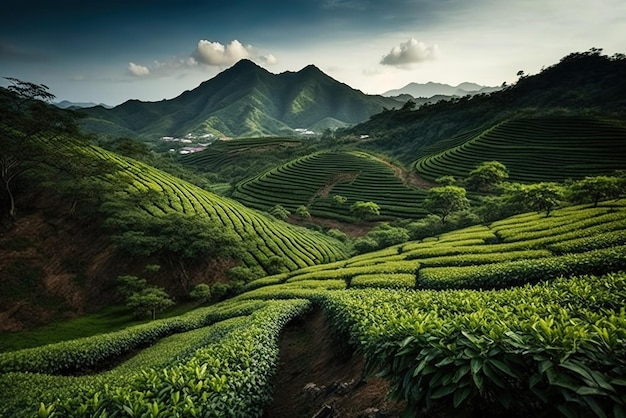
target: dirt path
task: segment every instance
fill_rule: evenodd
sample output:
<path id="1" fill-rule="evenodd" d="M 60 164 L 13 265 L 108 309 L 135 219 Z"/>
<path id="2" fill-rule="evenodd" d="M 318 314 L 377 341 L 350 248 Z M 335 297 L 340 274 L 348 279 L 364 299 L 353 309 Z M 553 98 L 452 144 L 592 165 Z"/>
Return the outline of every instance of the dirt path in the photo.
<path id="1" fill-rule="evenodd" d="M 362 357 L 354 356 L 346 360 L 338 357 L 333 344 L 328 324 L 321 310 L 316 309 L 301 321 L 291 324 L 284 330 L 280 344 L 280 360 L 273 403 L 266 408 L 264 418 L 335 417 L 347 418 L 366 417 L 399 417 L 404 405 L 386 400 L 389 385 L 384 379 L 373 377 L 362 382 L 361 377 L 364 363 Z"/>
<path id="2" fill-rule="evenodd" d="M 381 158 L 375 157 L 376 160 L 388 166 L 394 171 L 394 175 L 402 181 L 404 185 L 409 186 L 413 186 L 418 188 L 429 189 L 433 187 L 437 186 L 437 184 L 423 178 L 419 176 L 413 171 L 406 170 L 391 163 Z"/>

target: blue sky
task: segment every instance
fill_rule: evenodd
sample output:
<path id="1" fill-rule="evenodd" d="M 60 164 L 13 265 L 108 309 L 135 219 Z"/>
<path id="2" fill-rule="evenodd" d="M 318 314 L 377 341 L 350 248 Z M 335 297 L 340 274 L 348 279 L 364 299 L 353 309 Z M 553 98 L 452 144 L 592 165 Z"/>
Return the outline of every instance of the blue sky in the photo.
<path id="1" fill-rule="evenodd" d="M 3 7 L 0 13 L 0 76 L 46 84 L 59 100 L 119 104 L 129 99 L 158 100 L 172 98 L 214 76 L 242 58 L 251 59 L 271 72 L 297 71 L 312 63 L 334 78 L 370 94 L 378 94 L 415 82 L 439 82 L 454 85 L 467 81 L 490 85 L 514 82 L 518 71 L 534 74 L 572 52 L 586 51 L 593 47 L 602 48 L 607 55 L 626 52 L 626 2 L 619 0 L 305 0 L 279 1 L 221 0 L 83 1 L 73 0 L 39 1 L 22 0 Z"/>

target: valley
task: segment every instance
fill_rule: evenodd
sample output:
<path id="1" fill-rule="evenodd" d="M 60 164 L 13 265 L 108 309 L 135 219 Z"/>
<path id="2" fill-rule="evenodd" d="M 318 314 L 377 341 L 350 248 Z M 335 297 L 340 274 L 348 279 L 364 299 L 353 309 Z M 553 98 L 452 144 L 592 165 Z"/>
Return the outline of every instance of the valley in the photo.
<path id="1" fill-rule="evenodd" d="M 129 101 L 112 109 L 82 108 L 83 116 L 47 105 L 42 87 L 0 89 L 0 159 L 3 214 L 0 237 L 0 397 L 1 417 L 393 417 L 504 416 L 626 417 L 626 81 L 623 55 L 608 57 L 594 50 L 573 54 L 511 86 L 433 102 L 365 95 L 330 78 L 315 66 L 276 75 L 245 59 L 194 89 L 162 102 Z M 187 137 L 215 136 L 204 149 L 189 153 L 171 152 L 163 137 Z M 315 131 L 316 135 L 296 135 L 299 128 Z"/>

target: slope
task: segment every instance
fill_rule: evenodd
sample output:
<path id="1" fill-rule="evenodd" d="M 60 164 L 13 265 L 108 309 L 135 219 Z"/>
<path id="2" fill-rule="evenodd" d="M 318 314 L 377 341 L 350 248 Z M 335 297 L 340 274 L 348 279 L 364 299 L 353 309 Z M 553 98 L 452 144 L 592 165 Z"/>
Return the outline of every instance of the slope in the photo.
<path id="1" fill-rule="evenodd" d="M 238 184 L 232 196 L 248 206 L 266 210 L 276 205 L 280 205 L 293 212 L 300 206 L 307 206 L 311 215 L 340 220 L 351 219 L 350 206 L 358 201 L 372 201 L 378 204 L 380 208 L 379 220 L 397 218 L 412 218 L 424 216 L 425 212 L 416 204 L 426 195 L 424 191 L 406 185 L 397 177 L 393 167 L 369 154 L 354 151 L 350 152 L 319 152 L 296 159 Z M 346 203 L 338 204 L 332 199 L 335 194 L 347 198 Z"/>
<path id="2" fill-rule="evenodd" d="M 363 381 L 351 383 L 359 387 L 375 373 L 390 381 L 392 394 L 405 400 L 410 417 L 447 416 L 463 412 L 478 415 L 521 417 L 539 414 L 575 416 L 619 416 L 625 410 L 624 389 L 626 321 L 622 303 L 626 292 L 626 275 L 615 272 L 624 268 L 626 201 L 603 202 L 597 207 L 578 206 L 560 209 L 547 218 L 530 212 L 487 225 L 472 227 L 333 263 L 269 277 L 250 283 L 248 292 L 217 305 L 202 308 L 176 318 L 162 320 L 116 332 L 30 349 L 0 354 L 0 411 L 8 417 L 33 415 L 40 404 L 40 414 L 84 417 L 121 410 L 138 415 L 217 415 L 226 411 L 238 416 L 261 416 L 271 397 L 278 364 L 279 335 L 289 322 L 303 316 L 314 305 L 323 310 L 329 322 L 335 348 L 348 357 L 357 348 L 364 356 Z M 80 376 L 63 375 L 141 347 L 152 345 L 110 371 Z M 329 392 L 350 390 L 349 384 L 329 388 Z"/>
<path id="3" fill-rule="evenodd" d="M 291 270 L 344 257 L 345 251 L 341 243 L 325 235 L 289 225 L 272 219 L 268 216 L 250 209 L 235 201 L 214 194 L 142 163 L 121 157 L 103 150 L 95 150 L 102 158 L 115 160 L 126 176 L 131 176 L 132 185 L 127 193 L 138 195 L 154 195 L 149 200 L 138 198 L 144 210 L 155 217 L 173 212 L 177 212 L 207 218 L 221 228 L 235 232 L 247 244 L 248 250 L 244 262 L 248 267 L 259 266 L 267 270 L 270 258 L 277 256 L 283 260 L 285 267 Z"/>
<path id="4" fill-rule="evenodd" d="M 468 173 L 482 162 L 496 160 L 506 165 L 509 170 L 510 180 L 523 182 L 542 181 L 560 181 L 604 174 L 626 167 L 626 128 L 607 121 L 577 117 L 553 117 L 531 118 L 514 118 L 500 123 L 481 132 L 457 137 L 458 145 L 453 139 L 440 142 L 431 147 L 436 151 L 417 160 L 415 168 L 419 175 L 432 180 L 445 175 L 451 175 L 463 179 Z M 450 148 L 436 152 L 445 145 Z"/>

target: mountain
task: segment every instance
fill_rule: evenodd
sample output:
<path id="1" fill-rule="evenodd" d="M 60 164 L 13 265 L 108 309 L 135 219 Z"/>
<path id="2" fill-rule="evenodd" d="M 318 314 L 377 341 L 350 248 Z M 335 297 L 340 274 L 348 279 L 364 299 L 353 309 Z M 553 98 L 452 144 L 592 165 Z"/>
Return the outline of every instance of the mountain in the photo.
<path id="1" fill-rule="evenodd" d="M 416 83 L 410 83 L 401 89 L 391 90 L 383 93 L 383 96 L 388 97 L 394 97 L 406 94 L 410 95 L 415 98 L 429 98 L 436 95 L 451 96 L 461 96 L 485 93 L 489 93 L 495 91 L 500 90 L 500 87 L 494 87 L 482 86 L 475 83 L 465 82 L 455 86 L 433 82 L 429 82 L 424 84 Z"/>
<path id="2" fill-rule="evenodd" d="M 72 108 L 87 108 L 91 107 L 100 106 L 107 108 L 111 108 L 113 107 L 102 103 L 98 104 L 91 102 L 72 102 L 67 100 L 63 100 L 63 101 L 56 103 L 52 103 L 56 106 L 63 109 Z"/>
<path id="3" fill-rule="evenodd" d="M 367 95 L 333 79 L 314 66 L 310 65 L 297 72 L 271 73 L 248 60 L 241 60 L 237 64 L 191 90 L 183 93 L 174 99 L 157 102 L 128 101 L 112 109 L 106 109 L 102 106 L 82 110 L 87 117 L 82 121 L 85 130 L 108 135 L 129 135 L 152 139 L 163 136 L 183 136 L 190 133 L 200 135 L 209 133 L 218 136 L 236 137 L 293 134 L 293 130 L 298 128 L 346 126 L 362 122 L 386 108 L 400 108 L 404 102 L 391 98 Z"/>

